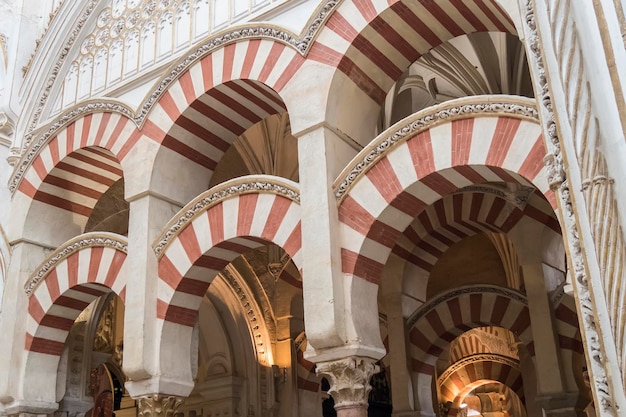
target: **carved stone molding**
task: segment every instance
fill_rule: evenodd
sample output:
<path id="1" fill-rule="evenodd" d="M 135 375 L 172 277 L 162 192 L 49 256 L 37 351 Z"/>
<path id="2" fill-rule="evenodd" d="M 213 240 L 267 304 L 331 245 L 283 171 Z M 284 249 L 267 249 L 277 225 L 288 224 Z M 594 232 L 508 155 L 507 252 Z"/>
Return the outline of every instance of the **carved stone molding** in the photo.
<path id="1" fill-rule="evenodd" d="M 162 255 L 165 249 L 184 227 L 200 214 L 227 198 L 250 193 L 261 192 L 267 192 L 276 194 L 287 198 L 299 204 L 300 202 L 300 194 L 296 183 L 280 178 L 273 178 L 269 176 L 259 176 L 255 175 L 236 178 L 216 186 L 197 197 L 189 203 L 166 225 L 165 230 L 155 241 L 153 248 L 158 258 Z"/>
<path id="2" fill-rule="evenodd" d="M 173 417 L 176 413 L 177 410 L 184 400 L 174 396 L 162 396 L 158 394 L 151 395 L 147 395 L 136 398 L 138 405 L 138 417 Z"/>
<path id="3" fill-rule="evenodd" d="M 579 234 L 579 227 L 561 150 L 561 144 L 558 136 L 553 104 L 543 57 L 543 44 L 540 38 L 535 17 L 535 0 L 519 0 L 523 19 L 523 28 L 529 52 L 529 63 L 535 74 L 535 85 L 537 100 L 543 123 L 548 155 L 544 159 L 548 172 L 548 180 L 550 187 L 557 194 L 564 228 L 564 237 L 569 250 L 569 261 L 573 268 L 574 287 L 579 304 L 582 333 L 590 371 L 593 376 L 593 391 L 597 402 L 596 407 L 600 415 L 617 415 L 613 402 L 609 385 L 604 354 L 599 331 L 599 325 L 596 321 L 594 303 L 586 267 L 586 260 L 581 245 Z M 557 18 L 565 18 L 559 14 Z"/>
<path id="4" fill-rule="evenodd" d="M 125 237 L 111 233 L 95 232 L 81 235 L 69 241 L 61 246 L 50 255 L 35 271 L 29 278 L 24 287 L 26 294 L 30 297 L 36 288 L 59 263 L 73 254 L 83 249 L 93 247 L 107 247 L 127 253 L 127 242 Z"/>
<path id="5" fill-rule="evenodd" d="M 358 177 L 366 172 L 375 162 L 383 157 L 396 146 L 416 135 L 441 123 L 448 122 L 458 119 L 481 116 L 496 116 L 501 115 L 512 116 L 532 120 L 538 123 L 538 113 L 534 100 L 517 97 L 497 96 L 477 96 L 473 97 L 451 100 L 440 105 L 423 110 L 397 123 L 384 132 L 361 152 L 357 158 L 342 172 L 334 186 L 335 190 L 335 196 L 340 203 Z"/>
<path id="6" fill-rule="evenodd" d="M 266 337 L 267 333 L 267 326 L 264 325 L 265 321 L 263 314 L 253 295 L 249 292 L 245 280 L 233 266 L 229 263 L 220 274 L 229 287 L 234 292 L 249 323 L 251 333 L 253 334 L 253 340 L 260 365 L 271 366 L 267 351 L 272 342 Z"/>
<path id="7" fill-rule="evenodd" d="M 379 366 L 375 364 L 375 360 L 369 358 L 355 357 L 350 357 L 334 361 L 317 363 L 316 372 L 318 376 L 324 376 L 328 378 L 330 385 L 328 392 L 333 398 L 335 402 L 335 409 L 365 407 L 368 405 L 368 396 L 372 387 L 369 382 L 372 376 L 380 371 Z"/>

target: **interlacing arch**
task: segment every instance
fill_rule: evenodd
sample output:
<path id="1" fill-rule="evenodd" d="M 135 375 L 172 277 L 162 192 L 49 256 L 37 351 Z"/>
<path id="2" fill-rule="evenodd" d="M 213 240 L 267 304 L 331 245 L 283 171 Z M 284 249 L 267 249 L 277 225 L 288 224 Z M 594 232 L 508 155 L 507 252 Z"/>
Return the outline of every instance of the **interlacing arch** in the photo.
<path id="1" fill-rule="evenodd" d="M 36 352 L 59 356 L 62 352 L 66 337 L 77 316 L 95 299 L 112 291 L 125 301 L 126 277 L 123 270 L 127 249 L 127 238 L 111 233 L 95 232 L 81 235 L 74 238 L 62 245 L 49 256 L 31 276 L 24 289 L 29 295 L 26 350 Z"/>
<path id="2" fill-rule="evenodd" d="M 133 121 L 124 114 L 107 112 L 87 113 L 55 130 L 51 130 L 39 138 L 22 158 L 11 180 L 18 191 L 15 199 L 26 222 L 29 226 L 27 234 L 43 228 L 39 223 L 45 219 L 54 219 L 58 230 L 50 233 L 48 244 L 56 246 L 64 240 L 83 232 L 96 204 L 109 189 L 125 177 L 122 165 L 137 142 L 143 139 L 143 132 L 139 131 Z"/>
<path id="3" fill-rule="evenodd" d="M 455 363 L 452 367 L 447 369 L 438 379 L 439 391 L 440 395 L 439 399 L 440 403 L 454 402 L 462 391 L 473 383 L 481 380 L 496 381 L 502 383 L 510 388 L 516 393 L 519 398 L 524 398 L 522 376 L 520 370 L 518 361 L 512 359 L 505 356 L 494 354 L 476 354 L 464 358 Z"/>
<path id="4" fill-rule="evenodd" d="M 303 57 L 293 49 L 282 43 L 266 39 L 255 39 L 236 42 L 214 51 L 192 65 L 175 81 L 169 85 L 150 112 L 147 122 L 160 132 L 157 140 L 177 152 L 184 145 L 193 146 L 189 143 L 175 144 L 181 141 L 180 137 L 191 134 L 206 142 L 205 147 L 218 139 L 229 141 L 241 134 L 250 125 L 271 114 L 287 110 L 278 94 L 297 71 L 304 61 Z M 218 129 L 211 134 L 211 128 Z M 219 145 L 213 145 L 219 149 Z"/>
<path id="5" fill-rule="evenodd" d="M 309 53 L 308 58 L 336 67 L 377 103 L 381 103 L 392 86 L 404 72 L 407 67 L 433 48 L 457 36 L 475 32 L 503 32 L 517 35 L 514 24 L 504 10 L 494 0 L 433 0 L 423 4 L 419 1 L 399 0 L 344 0 L 333 13 L 318 36 Z"/>
<path id="6" fill-rule="evenodd" d="M 339 201 L 339 217 L 342 229 L 342 272 L 352 274 L 371 282 L 378 283 L 388 255 L 402 233 L 427 207 L 451 193 L 469 186 L 490 182 L 509 183 L 536 188 L 555 207 L 554 193 L 548 187 L 543 158 L 545 154 L 543 139 L 533 100 L 501 96 L 486 96 L 455 100 L 417 113 L 397 123 L 378 137 L 356 157 L 335 182 L 335 193 Z"/>
<path id="7" fill-rule="evenodd" d="M 283 112 L 287 109 L 278 94 L 297 71 L 305 60 L 299 52 L 283 43 L 270 39 L 247 39 L 216 48 L 190 66 L 186 60 L 179 64 L 185 70 L 174 81 L 164 80 L 160 83 L 164 89 L 155 102 L 149 97 L 138 115 L 121 103 L 89 102 L 69 110 L 57 119 L 64 122 L 61 126 L 53 126 L 30 142 L 9 184 L 11 191 L 19 190 L 30 197 L 74 211 L 85 213 L 84 209 L 40 189 L 53 168 L 73 152 L 80 150 L 78 156 L 85 161 L 72 165 L 81 166 L 87 164 L 86 172 L 101 166 L 89 160 L 101 159 L 101 154 L 92 155 L 90 149 L 104 148 L 119 162 L 113 171 L 120 170 L 119 165 L 143 136 L 187 157 L 203 166 L 214 166 L 229 144 L 251 125 L 269 115 Z M 52 187 L 66 187 L 65 182 L 49 178 Z M 81 193 L 80 187 L 74 186 L 71 191 Z M 88 174 L 78 174 L 89 180 Z"/>
<path id="8" fill-rule="evenodd" d="M 463 192 L 449 194 L 427 207 L 400 235 L 397 244 L 393 247 L 392 252 L 414 265 L 424 273 L 429 274 L 440 257 L 453 245 L 465 238 L 481 232 L 507 233 L 527 217 L 546 225 L 556 234 L 560 235 L 560 227 L 551 210 L 545 211 L 551 208 L 540 198 L 532 196 L 522 207 L 496 194 L 498 190 L 485 187 L 468 188 Z"/>
<path id="9" fill-rule="evenodd" d="M 437 360 L 453 340 L 463 333 L 475 327 L 498 326 L 511 331 L 523 343 L 530 354 L 534 356 L 534 345 L 532 338 L 527 300 L 524 295 L 513 290 L 487 285 L 458 288 L 438 296 L 417 310 L 407 321 L 407 328 L 410 344 L 410 365 L 416 380 L 416 387 L 422 386 L 430 387 Z M 421 403 L 420 410 L 429 410 L 431 398 L 415 398 Z"/>
<path id="10" fill-rule="evenodd" d="M 407 329 L 411 345 L 411 366 L 414 372 L 433 375 L 434 371 L 434 366 L 439 356 L 454 339 L 466 331 L 476 327 L 499 326 L 511 331 L 528 349 L 530 353 L 535 354 L 530 329 L 530 319 L 526 299 L 524 295 L 513 290 L 487 285 L 479 285 L 459 288 L 438 296 L 416 311 L 407 322 Z"/>
<path id="11" fill-rule="evenodd" d="M 37 138 L 26 151 L 18 164 L 9 184 L 11 191 L 19 190 L 32 198 L 42 188 L 42 184 L 60 187 L 57 180 L 46 178 L 61 162 L 63 170 L 76 173 L 87 180 L 95 181 L 85 171 L 103 169 L 109 170 L 121 177 L 121 163 L 133 147 L 141 138 L 142 134 L 129 116 L 130 110 L 115 112 L 87 111 L 58 127 L 54 127 Z M 77 161 L 63 161 L 66 157 L 77 151 L 82 155 L 76 157 Z"/>
<path id="12" fill-rule="evenodd" d="M 159 257 L 159 280 L 157 314 L 160 319 L 186 326 L 194 326 L 200 301 L 213 278 L 234 259 L 247 251 L 272 243 L 282 247 L 300 270 L 301 235 L 298 185 L 288 180 L 264 176 L 246 176 L 225 182 L 200 195 L 183 208 L 166 227 L 164 232 L 155 243 L 155 249 Z"/>
<path id="13" fill-rule="evenodd" d="M 96 232 L 77 236 L 59 247 L 33 272 L 25 286 L 25 290 L 29 296 L 25 343 L 26 356 L 23 389 L 26 395 L 34 395 L 43 401 L 56 402 L 55 388 L 59 363 L 70 330 L 80 313 L 97 298 L 113 292 L 125 302 L 126 294 L 126 273 L 124 268 L 127 251 L 127 239 L 123 236 L 110 233 Z"/>

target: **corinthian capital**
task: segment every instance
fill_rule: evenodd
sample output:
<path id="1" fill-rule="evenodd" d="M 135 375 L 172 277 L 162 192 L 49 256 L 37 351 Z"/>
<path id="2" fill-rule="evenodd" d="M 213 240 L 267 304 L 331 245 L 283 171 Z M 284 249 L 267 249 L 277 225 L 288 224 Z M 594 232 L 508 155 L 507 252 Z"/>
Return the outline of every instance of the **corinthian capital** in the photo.
<path id="1" fill-rule="evenodd" d="M 379 372 L 380 368 L 375 364 L 375 360 L 368 358 L 354 357 L 350 357 L 335 361 L 321 362 L 317 364 L 316 371 L 318 375 L 323 375 L 329 379 L 330 387 L 328 392 L 334 399 L 336 409 L 359 407 L 366 407 L 368 403 L 368 397 L 371 387 L 369 383 L 371 376 Z"/>
<path id="2" fill-rule="evenodd" d="M 179 407 L 183 401 L 181 398 L 173 396 L 162 396 L 158 394 L 151 395 L 147 395 L 136 398 L 138 402 L 138 417 L 173 417 Z"/>

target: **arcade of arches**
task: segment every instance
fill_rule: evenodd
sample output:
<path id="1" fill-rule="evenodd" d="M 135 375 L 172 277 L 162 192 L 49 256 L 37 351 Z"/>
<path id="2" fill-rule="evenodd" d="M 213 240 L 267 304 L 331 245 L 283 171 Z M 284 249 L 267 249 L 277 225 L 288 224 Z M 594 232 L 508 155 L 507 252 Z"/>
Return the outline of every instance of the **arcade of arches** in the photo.
<path id="1" fill-rule="evenodd" d="M 43 1 L 1 0 L 0 5 L 0 179 L 0 273 L 0 415 L 74 417 L 218 417 L 619 416 L 626 410 L 623 376 L 626 369 L 624 249 L 624 149 L 626 53 L 624 7 L 619 1 L 531 0 L 131 0 Z"/>

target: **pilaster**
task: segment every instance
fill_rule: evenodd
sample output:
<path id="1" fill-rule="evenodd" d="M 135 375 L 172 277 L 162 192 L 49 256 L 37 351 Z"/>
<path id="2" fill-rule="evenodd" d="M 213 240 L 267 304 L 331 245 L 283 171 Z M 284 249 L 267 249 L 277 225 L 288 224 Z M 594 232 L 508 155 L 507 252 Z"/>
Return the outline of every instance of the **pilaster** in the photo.
<path id="1" fill-rule="evenodd" d="M 555 337 L 556 331 L 552 318 L 552 314 L 545 282 L 542 262 L 521 265 L 527 295 L 532 335 L 535 348 L 535 359 L 538 388 L 538 395 L 560 393 L 564 392 L 565 388 L 563 384 L 559 353 Z"/>
<path id="2" fill-rule="evenodd" d="M 405 417 L 414 413 L 414 404 L 409 394 L 410 386 L 410 374 L 407 364 L 407 350 L 405 322 L 402 310 L 402 285 L 405 262 L 395 254 L 391 254 L 384 271 L 385 279 L 381 287 L 382 298 L 384 303 L 387 320 L 388 340 L 390 348 L 389 357 L 390 374 L 392 378 L 391 385 L 393 404 L 393 417 Z"/>
<path id="3" fill-rule="evenodd" d="M 612 334 L 607 302 L 602 289 L 602 278 L 582 192 L 582 182 L 574 146 L 573 126 L 568 117 L 568 110 L 574 109 L 571 117 L 584 116 L 577 104 L 566 101 L 579 96 L 579 92 L 588 86 L 577 82 L 577 77 L 568 77 L 568 96 L 561 81 L 560 70 L 569 66 L 559 66 L 557 54 L 571 54 L 577 52 L 577 45 L 562 45 L 556 50 L 553 28 L 563 27 L 564 21 L 551 22 L 551 18 L 564 19 L 563 13 L 551 13 L 546 0 L 520 0 L 520 7 L 524 18 L 523 27 L 529 62 L 535 86 L 548 154 L 546 161 L 549 185 L 556 194 L 568 257 L 568 267 L 572 273 L 572 280 L 588 367 L 592 382 L 592 391 L 599 416 L 617 416 L 626 408 L 626 398 L 614 340 Z M 570 39 L 572 26 L 568 26 L 568 38 L 560 32 L 557 40 Z M 571 1 L 562 3 L 570 6 Z"/>
<path id="4" fill-rule="evenodd" d="M 350 357 L 334 361 L 324 362 L 317 363 L 317 374 L 324 376 L 329 380 L 330 386 L 328 392 L 333 398 L 338 417 L 367 417 L 368 397 L 372 387 L 369 382 L 371 377 L 380 370 L 373 360 L 369 358 L 355 357 Z"/>

